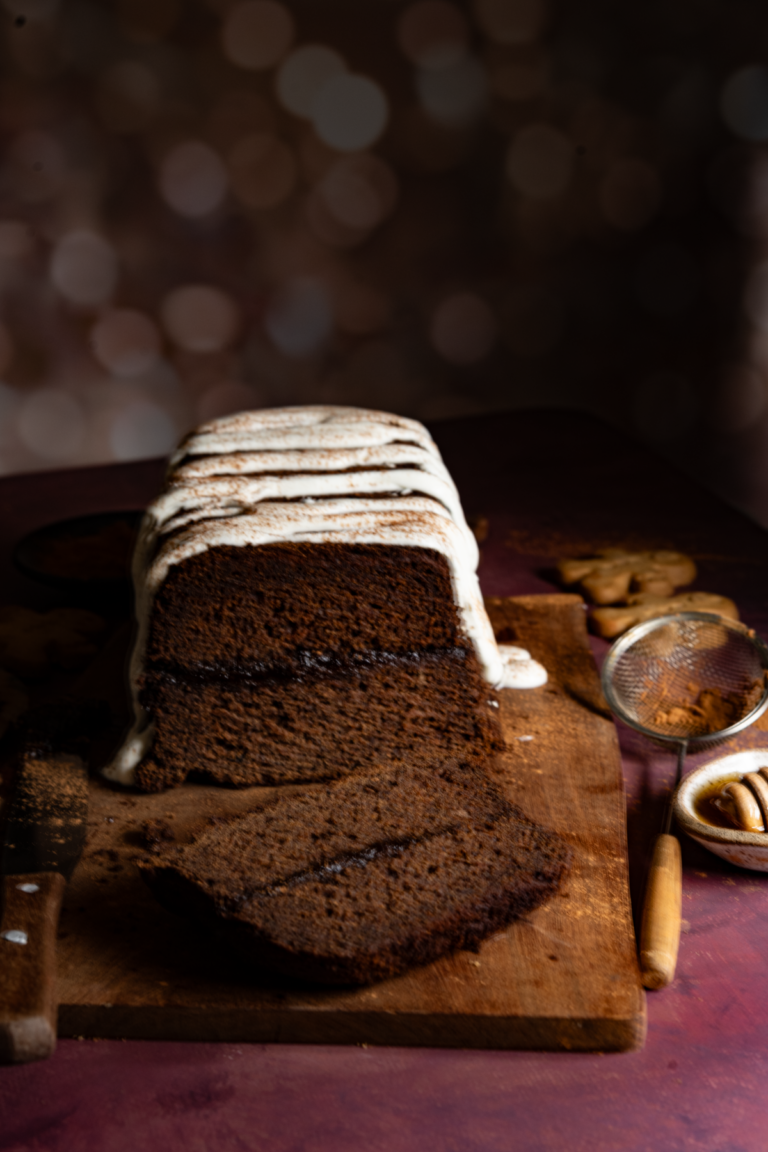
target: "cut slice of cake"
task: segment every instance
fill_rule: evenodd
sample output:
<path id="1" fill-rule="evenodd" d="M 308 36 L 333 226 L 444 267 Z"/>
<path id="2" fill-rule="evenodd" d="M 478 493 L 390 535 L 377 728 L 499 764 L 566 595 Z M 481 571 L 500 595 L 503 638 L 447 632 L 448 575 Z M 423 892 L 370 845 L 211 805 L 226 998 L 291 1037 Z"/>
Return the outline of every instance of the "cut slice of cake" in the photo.
<path id="1" fill-rule="evenodd" d="M 348 408 L 308 407 L 242 413 L 206 424 L 184 442 L 171 461 L 165 489 L 145 515 L 133 564 L 139 630 L 130 670 L 136 714 L 135 727 L 105 774 L 111 779 L 153 792 L 182 781 L 190 772 L 229 786 L 332 780 L 383 762 L 436 760 L 442 758 L 486 760 L 499 741 L 493 688 L 503 682 L 504 667 L 484 608 L 475 572 L 479 550 L 463 516 L 456 489 L 427 431 L 418 422 L 383 413 Z"/>
<path id="2" fill-rule="evenodd" d="M 474 763 L 441 763 L 381 768 L 325 785 L 277 790 L 270 801 L 255 810 L 209 828 L 188 845 L 165 849 L 142 864 L 143 875 L 164 906 L 216 928 L 227 943 L 256 966 L 305 980 L 329 984 L 363 984 L 391 977 L 414 965 L 425 964 L 456 948 L 469 948 L 553 894 L 569 861 L 569 849 L 560 838 L 534 824 L 504 799 Z"/>

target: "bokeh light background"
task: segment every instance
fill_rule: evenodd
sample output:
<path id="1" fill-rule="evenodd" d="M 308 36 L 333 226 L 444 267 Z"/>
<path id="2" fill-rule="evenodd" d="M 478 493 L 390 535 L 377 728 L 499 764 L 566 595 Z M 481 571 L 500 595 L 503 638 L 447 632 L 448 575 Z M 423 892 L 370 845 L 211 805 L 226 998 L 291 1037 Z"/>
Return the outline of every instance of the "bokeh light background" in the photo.
<path id="1" fill-rule="evenodd" d="M 427 419 L 539 406 L 587 409 L 642 439 L 768 524 L 768 13 L 753 0 L 684 0 L 622 4 L 593 0 L 0 0 L 0 473 L 135 459 L 163 454 L 196 422 L 245 407 L 323 402 L 376 406 Z"/>

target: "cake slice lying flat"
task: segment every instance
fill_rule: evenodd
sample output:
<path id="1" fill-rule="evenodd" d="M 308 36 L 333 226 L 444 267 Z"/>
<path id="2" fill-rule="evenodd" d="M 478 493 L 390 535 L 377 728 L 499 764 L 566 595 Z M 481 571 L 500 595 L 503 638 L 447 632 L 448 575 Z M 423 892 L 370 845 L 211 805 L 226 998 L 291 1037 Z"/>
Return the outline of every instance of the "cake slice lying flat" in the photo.
<path id="1" fill-rule="evenodd" d="M 559 837 L 535 824 L 507 802 L 475 766 L 456 762 L 450 764 L 386 768 L 327 784 L 281 792 L 267 804 L 203 832 L 192 844 L 171 848 L 141 865 L 146 880 L 165 907 L 218 927 L 224 939 L 257 966 L 305 980 L 329 984 L 363 984 L 390 977 L 455 949 L 470 947 L 546 899 L 556 890 L 569 858 L 569 849 Z"/>

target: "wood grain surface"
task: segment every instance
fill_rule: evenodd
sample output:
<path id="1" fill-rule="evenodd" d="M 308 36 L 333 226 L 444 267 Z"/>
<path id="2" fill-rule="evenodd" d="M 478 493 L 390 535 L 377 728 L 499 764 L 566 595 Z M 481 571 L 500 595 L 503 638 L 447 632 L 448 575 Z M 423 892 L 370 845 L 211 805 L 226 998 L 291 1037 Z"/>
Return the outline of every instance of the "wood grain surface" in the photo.
<path id="1" fill-rule="evenodd" d="M 117 790 L 96 778 L 91 785 L 88 844 L 65 894 L 59 937 L 59 1036 L 377 1044 L 488 1048 L 619 1050 L 641 1047 L 645 1033 L 645 999 L 640 984 L 629 899 L 625 831 L 625 803 L 617 741 L 587 641 L 583 606 L 578 596 L 544 595 L 488 601 L 494 627 L 507 639 L 527 647 L 549 669 L 550 681 L 543 689 L 501 692 L 501 712 L 506 748 L 494 767 L 500 785 L 531 817 L 561 833 L 574 848 L 573 866 L 556 898 L 485 942 L 478 953 L 460 952 L 371 988 L 320 990 L 253 975 L 220 951 L 207 934 L 158 906 L 138 875 L 134 859 L 144 854 L 142 827 L 146 820 L 166 820 L 181 843 L 210 816 L 245 810 L 264 789 L 230 790 L 192 784 L 152 797 Z"/>

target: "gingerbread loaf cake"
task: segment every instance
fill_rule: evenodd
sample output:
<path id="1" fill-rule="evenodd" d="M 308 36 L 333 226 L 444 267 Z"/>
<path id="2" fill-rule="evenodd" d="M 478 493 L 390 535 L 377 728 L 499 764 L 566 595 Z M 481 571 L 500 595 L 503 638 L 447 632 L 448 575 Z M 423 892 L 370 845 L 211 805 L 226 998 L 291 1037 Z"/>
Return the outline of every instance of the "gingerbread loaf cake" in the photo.
<path id="1" fill-rule="evenodd" d="M 134 563 L 138 631 L 130 672 L 137 721 L 105 775 L 149 792 L 168 788 L 189 775 L 233 786 L 326 781 L 386 763 L 486 759 L 498 743 L 496 687 L 506 672 L 484 608 L 476 576 L 478 546 L 466 523 L 454 485 L 427 430 L 418 422 L 388 414 L 351 408 L 305 407 L 242 413 L 205 424 L 184 441 L 170 463 L 165 489 L 144 516 Z"/>
<path id="2" fill-rule="evenodd" d="M 218 931 L 221 941 L 259 969 L 270 969 L 282 975 L 325 984 L 363 984 L 390 977 L 458 948 L 474 948 L 481 940 L 552 895 L 567 865 L 569 852 L 560 838 L 534 824 L 505 800 L 475 764 L 444 762 L 420 765 L 402 764 L 307 788 L 275 790 L 270 800 L 253 811 L 209 827 L 189 845 L 163 849 L 141 866 L 145 878 L 161 903 Z"/>

